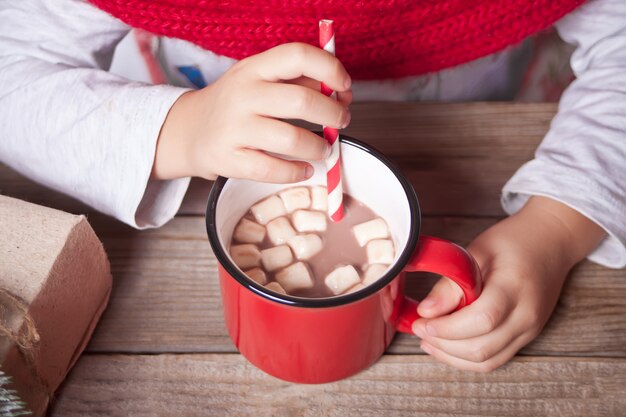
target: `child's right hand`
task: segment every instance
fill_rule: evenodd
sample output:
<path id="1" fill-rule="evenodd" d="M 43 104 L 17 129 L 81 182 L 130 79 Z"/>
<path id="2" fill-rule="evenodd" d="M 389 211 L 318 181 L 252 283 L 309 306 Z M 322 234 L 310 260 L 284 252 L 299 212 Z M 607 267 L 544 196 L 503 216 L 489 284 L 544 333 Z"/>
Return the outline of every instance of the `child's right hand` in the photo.
<path id="1" fill-rule="evenodd" d="M 161 129 L 153 169 L 153 178 L 170 179 L 192 176 L 214 179 L 219 175 L 228 177 L 253 179 L 258 181 L 284 183 L 302 181 L 313 174 L 313 166 L 303 161 L 288 161 L 282 157 L 315 160 L 323 159 L 329 152 L 329 146 L 322 138 L 303 128 L 296 127 L 279 119 L 298 119 L 337 128 L 345 128 L 350 121 L 350 113 L 347 107 L 351 101 L 351 79 L 338 59 L 319 48 L 299 42 L 281 45 L 236 63 L 220 79 L 203 89 L 185 93 L 173 105 Z M 338 92 L 337 101 L 320 93 L 320 80 Z"/>

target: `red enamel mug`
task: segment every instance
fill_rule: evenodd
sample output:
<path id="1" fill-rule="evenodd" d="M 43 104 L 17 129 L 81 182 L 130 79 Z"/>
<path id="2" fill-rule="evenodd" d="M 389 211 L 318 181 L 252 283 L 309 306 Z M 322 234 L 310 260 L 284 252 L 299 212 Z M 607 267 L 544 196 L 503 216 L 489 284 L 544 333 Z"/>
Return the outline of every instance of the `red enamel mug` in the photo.
<path id="1" fill-rule="evenodd" d="M 247 278 L 230 257 L 228 249 L 233 231 L 238 221 L 254 203 L 294 184 L 272 184 L 243 180 L 220 178 L 214 184 L 209 196 L 206 219 L 209 241 L 219 262 L 219 276 L 226 326 L 233 342 L 244 357 L 266 373 L 287 381 L 302 383 L 325 383 L 348 377 L 369 367 L 384 353 L 397 331 L 411 333 L 411 324 L 418 318 L 417 309 L 418 302 L 403 296 L 406 272 L 427 271 L 448 277 L 461 287 L 465 297 L 459 308 L 476 300 L 480 293 L 482 284 L 479 268 L 469 253 L 458 245 L 438 238 L 420 235 L 420 210 L 415 192 L 398 168 L 379 152 L 359 141 L 343 135 L 341 142 L 343 191 L 362 202 L 387 221 L 396 249 L 395 262 L 378 281 L 354 293 L 326 298 L 303 298 L 275 293 Z M 325 166 L 315 162 L 315 175 L 301 185 L 325 185 Z"/>

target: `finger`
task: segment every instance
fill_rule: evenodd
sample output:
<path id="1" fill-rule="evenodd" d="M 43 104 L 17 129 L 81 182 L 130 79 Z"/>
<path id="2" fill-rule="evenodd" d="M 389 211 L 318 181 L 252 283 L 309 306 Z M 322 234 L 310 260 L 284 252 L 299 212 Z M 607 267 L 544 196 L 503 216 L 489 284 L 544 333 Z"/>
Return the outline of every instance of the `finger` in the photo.
<path id="1" fill-rule="evenodd" d="M 291 80 L 304 76 L 323 82 L 335 91 L 348 91 L 351 86 L 351 80 L 345 68 L 337 58 L 325 51 L 314 46 L 302 43 L 287 43 L 248 58 L 245 64 L 248 68 L 253 68 L 258 76 L 267 81 Z"/>
<path id="2" fill-rule="evenodd" d="M 427 297 L 422 300 L 418 306 L 418 312 L 421 317 L 428 318 L 434 318 L 452 312 L 459 304 L 463 298 L 463 293 L 460 287 L 448 278 L 442 277 L 431 290 Z"/>
<path id="3" fill-rule="evenodd" d="M 316 124 L 338 128 L 343 128 L 348 125 L 351 117 L 349 110 L 341 103 L 317 91 L 302 86 L 277 83 L 262 83 L 257 87 L 257 91 L 251 104 L 252 111 L 258 114 L 276 118 L 305 120 Z"/>
<path id="4" fill-rule="evenodd" d="M 421 347 L 425 352 L 431 355 L 440 361 L 459 369 L 481 372 L 491 372 L 507 362 L 524 346 L 528 343 L 529 337 L 525 335 L 520 335 L 508 346 L 484 362 L 476 362 L 465 360 L 449 354 L 431 345 L 427 342 L 422 342 Z"/>
<path id="5" fill-rule="evenodd" d="M 414 327 L 421 327 L 425 334 L 436 337 L 455 340 L 476 337 L 490 332 L 497 328 L 510 313 L 514 307 L 503 291 L 496 285 L 487 285 L 480 296 L 474 303 L 448 315 L 428 320 L 418 320 L 414 323 Z"/>
<path id="6" fill-rule="evenodd" d="M 315 80 L 308 77 L 300 77 L 293 80 L 285 80 L 284 83 L 291 84 L 300 85 L 311 89 L 317 91 L 321 91 L 321 85 L 320 81 Z M 337 92 L 337 100 L 345 106 L 349 106 L 353 100 L 353 95 L 352 90 L 348 90 L 343 92 Z"/>
<path id="7" fill-rule="evenodd" d="M 320 160 L 326 158 L 329 154 L 331 149 L 326 140 L 308 130 L 280 121 L 264 117 L 258 116 L 253 121 L 256 133 L 255 135 L 243 139 L 242 144 L 247 147 L 284 155 L 295 158 L 313 160 Z"/>
<path id="8" fill-rule="evenodd" d="M 484 335 L 468 339 L 456 340 L 444 339 L 430 336 L 419 332 L 418 336 L 422 338 L 422 341 L 454 357 L 472 362 L 479 363 L 487 361 L 511 344 L 519 335 L 524 333 L 527 330 L 515 324 L 520 321 L 515 321 L 511 316 L 500 326 L 493 331 Z"/>
<path id="9" fill-rule="evenodd" d="M 301 161 L 289 161 L 273 156 L 269 155 L 262 151 L 244 148 L 233 151 L 237 163 L 231 164 L 221 171 L 223 176 L 234 178 L 250 179 L 262 182 L 277 183 L 291 183 L 305 180 L 314 174 L 313 167 L 308 163 Z"/>

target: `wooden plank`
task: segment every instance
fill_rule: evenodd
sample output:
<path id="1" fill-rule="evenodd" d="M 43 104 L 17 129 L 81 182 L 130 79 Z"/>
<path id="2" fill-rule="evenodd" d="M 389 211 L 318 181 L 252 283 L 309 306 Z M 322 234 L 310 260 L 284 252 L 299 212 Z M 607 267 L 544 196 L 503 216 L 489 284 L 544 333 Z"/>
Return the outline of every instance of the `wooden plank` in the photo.
<path id="1" fill-rule="evenodd" d="M 104 243 L 111 262 L 114 279 L 114 286 L 110 304 L 88 349 L 92 352 L 235 352 L 234 348 L 227 335 L 223 324 L 220 297 L 216 273 L 216 261 L 207 242 L 203 217 L 178 217 L 161 229 L 139 232 L 117 223 L 92 217 L 91 222 Z M 626 271 L 607 269 L 585 261 L 574 272 L 568 281 L 551 321 L 536 341 L 523 350 L 524 354 L 607 356 L 626 357 Z M 463 245 L 497 220 L 489 218 L 456 218 L 439 217 L 424 219 L 423 233 L 444 237 Z M 435 282 L 432 276 L 415 274 L 416 279 L 409 282 L 407 293 L 411 296 L 421 298 Z M 392 353 L 415 353 L 420 351 L 417 338 L 401 334 L 390 348 Z"/>
<path id="2" fill-rule="evenodd" d="M 455 104 L 401 103 L 355 103 L 352 107 L 353 121 L 345 133 L 373 145 L 397 163 L 415 187 L 425 214 L 464 216 L 503 215 L 498 198 L 502 185 L 524 162 L 532 158 L 535 149 L 545 133 L 556 110 L 556 104 L 520 103 L 461 103 Z M 74 213 L 82 213 L 92 211 L 74 200 L 38 185 L 13 172 L 5 166 L 0 165 L 0 193 L 47 205 Z M 182 214 L 204 214 L 209 183 L 205 181 L 193 181 L 194 192 L 189 194 L 181 209 Z"/>
<path id="3" fill-rule="evenodd" d="M 49 189 L 24 177 L 4 164 L 0 163 L 0 194 L 17 198 L 37 204 L 58 209 L 75 214 L 87 213 L 93 211 L 85 205 L 73 199 L 62 194 Z"/>
<path id="4" fill-rule="evenodd" d="M 459 371 L 435 362 L 431 358 L 413 355 L 399 356 L 387 355 L 367 370 L 343 381 L 319 385 L 304 385 L 285 382 L 266 375 L 251 365 L 240 355 L 202 354 L 198 355 L 83 355 L 57 397 L 51 415 L 67 417 L 78 416 L 176 416 L 180 415 L 261 416 L 403 416 L 416 415 L 439 416 L 493 416 L 512 415 L 520 417 L 553 416 L 622 416 L 625 408 L 626 360 L 604 359 L 518 358 L 499 370 L 486 374 Z"/>

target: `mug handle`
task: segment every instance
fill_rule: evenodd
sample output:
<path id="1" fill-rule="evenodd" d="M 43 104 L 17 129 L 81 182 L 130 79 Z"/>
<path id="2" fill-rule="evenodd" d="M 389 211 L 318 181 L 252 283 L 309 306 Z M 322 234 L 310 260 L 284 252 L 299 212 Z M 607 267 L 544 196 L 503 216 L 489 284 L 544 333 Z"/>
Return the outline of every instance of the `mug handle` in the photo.
<path id="1" fill-rule="evenodd" d="M 447 240 L 429 236 L 421 236 L 411 258 L 403 270 L 407 272 L 431 272 L 447 277 L 461 287 L 464 297 L 458 305 L 457 310 L 475 301 L 481 293 L 482 287 L 482 278 L 477 262 L 467 250 Z M 397 330 L 401 332 L 412 334 L 412 323 L 419 318 L 417 311 L 419 302 L 405 296 L 403 300 L 398 319 Z"/>

